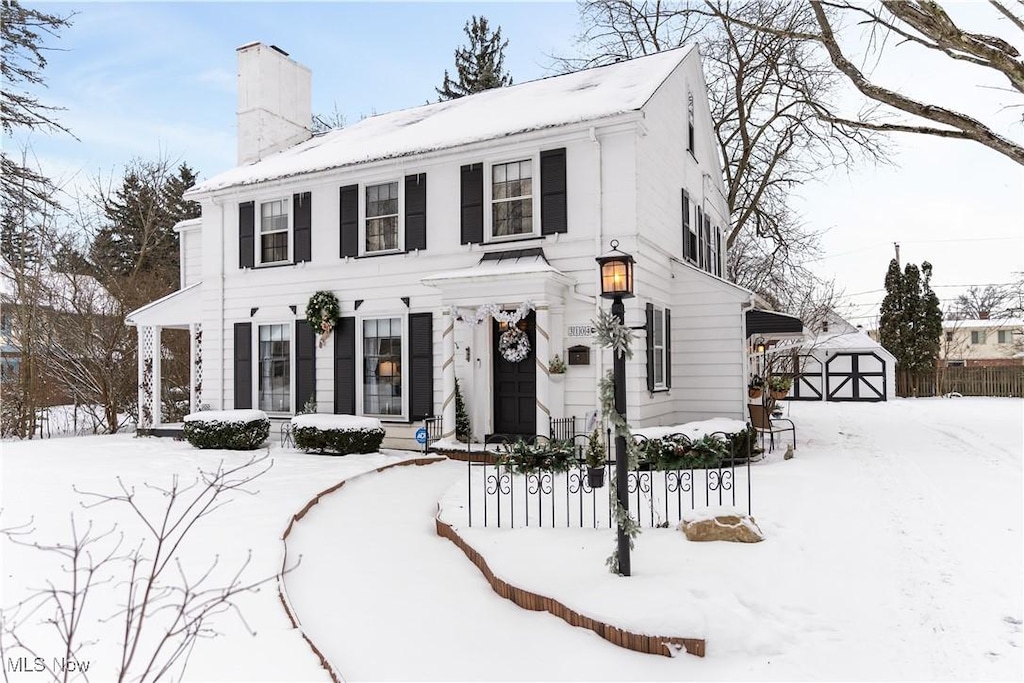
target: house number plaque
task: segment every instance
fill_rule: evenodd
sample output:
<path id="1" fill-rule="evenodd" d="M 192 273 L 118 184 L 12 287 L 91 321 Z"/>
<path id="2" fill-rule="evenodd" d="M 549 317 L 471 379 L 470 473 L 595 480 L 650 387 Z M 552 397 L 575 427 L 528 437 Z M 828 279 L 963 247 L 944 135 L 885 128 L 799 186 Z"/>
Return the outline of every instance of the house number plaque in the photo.
<path id="1" fill-rule="evenodd" d="M 595 328 L 591 325 L 569 325 L 567 337 L 592 337 L 595 333 Z"/>

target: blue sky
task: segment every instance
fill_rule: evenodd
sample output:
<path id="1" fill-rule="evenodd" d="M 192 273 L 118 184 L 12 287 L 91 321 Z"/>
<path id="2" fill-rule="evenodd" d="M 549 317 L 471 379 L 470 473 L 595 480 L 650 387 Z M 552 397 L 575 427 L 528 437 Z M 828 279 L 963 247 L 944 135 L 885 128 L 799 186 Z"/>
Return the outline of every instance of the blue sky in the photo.
<path id="1" fill-rule="evenodd" d="M 186 161 L 205 178 L 232 167 L 235 161 L 235 47 L 256 40 L 276 44 L 313 70 L 313 112 L 328 113 L 337 108 L 351 124 L 366 116 L 434 101 L 445 69 L 453 70 L 453 50 L 466 40 L 461 28 L 472 14 L 484 14 L 509 40 L 505 65 L 518 83 L 551 74 L 549 54 L 571 54 L 579 25 L 575 3 L 217 2 L 26 3 L 53 13 L 77 13 L 49 56 L 43 100 L 66 108 L 59 118 L 78 137 L 33 135 L 31 148 L 45 170 L 74 189 L 87 186 L 99 176 L 117 178 L 123 165 L 133 158 L 154 159 L 162 156 Z M 880 299 L 885 270 L 898 240 L 904 261 L 932 261 L 940 298 L 951 299 L 967 284 L 1008 283 L 1024 264 L 1024 169 L 976 144 L 905 136 L 895 138 L 895 165 L 865 165 L 835 173 L 801 189 L 798 208 L 811 225 L 825 231 L 826 258 L 813 264 L 823 276 L 836 277 L 854 322 L 870 324 Z M 979 116 L 999 110 L 1006 102 L 943 63 L 925 63 L 894 52 L 899 59 L 879 67 L 893 86 L 948 100 L 952 105 L 980 107 Z M 1020 141 L 1023 127 L 1003 111 L 1006 133 Z"/>

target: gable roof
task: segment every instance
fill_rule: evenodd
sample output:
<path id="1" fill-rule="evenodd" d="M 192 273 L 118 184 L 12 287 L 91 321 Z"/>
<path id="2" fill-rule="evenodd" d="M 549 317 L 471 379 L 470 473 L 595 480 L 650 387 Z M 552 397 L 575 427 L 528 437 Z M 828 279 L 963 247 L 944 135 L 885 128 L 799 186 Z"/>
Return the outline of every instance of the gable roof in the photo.
<path id="1" fill-rule="evenodd" d="M 489 90 L 457 99 L 370 117 L 355 124 L 311 139 L 254 163 L 221 173 L 193 187 L 185 196 L 190 197 L 235 186 L 251 184 L 345 166 L 445 149 L 531 131 L 602 119 L 638 110 L 645 104 L 669 75 L 694 48 L 686 46 L 610 65 Z"/>

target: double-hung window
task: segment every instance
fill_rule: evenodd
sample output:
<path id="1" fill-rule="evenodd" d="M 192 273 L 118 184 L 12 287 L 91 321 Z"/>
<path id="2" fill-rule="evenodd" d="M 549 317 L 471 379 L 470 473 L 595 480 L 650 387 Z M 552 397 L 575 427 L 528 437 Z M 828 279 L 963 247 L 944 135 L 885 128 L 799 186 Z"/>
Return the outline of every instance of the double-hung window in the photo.
<path id="1" fill-rule="evenodd" d="M 653 376 L 655 389 L 662 389 L 666 388 L 665 368 L 666 366 L 665 359 L 666 347 L 665 340 L 666 336 L 665 329 L 665 313 L 664 309 L 655 307 L 653 310 L 653 330 L 651 331 L 653 339 Z"/>
<path id="2" fill-rule="evenodd" d="M 532 159 L 492 165 L 492 191 L 491 195 L 492 213 L 492 237 L 497 238 L 530 234 L 534 233 L 533 208 Z"/>
<path id="3" fill-rule="evenodd" d="M 687 92 L 687 120 L 688 124 L 687 133 L 687 149 L 692 155 L 695 154 L 695 121 L 694 100 L 692 92 Z"/>
<path id="4" fill-rule="evenodd" d="M 387 183 L 366 186 L 365 191 L 365 252 L 370 253 L 396 250 L 400 248 L 399 239 L 399 183 L 396 181 Z"/>
<path id="5" fill-rule="evenodd" d="M 1012 330 L 997 330 L 997 343 L 1002 344 L 1007 344 L 1012 343 Z"/>
<path id="6" fill-rule="evenodd" d="M 972 330 L 971 333 L 971 345 L 984 345 L 986 342 L 986 330 Z"/>
<path id="7" fill-rule="evenodd" d="M 292 412 L 291 366 L 292 362 L 291 324 L 259 325 L 258 346 L 258 409 L 268 412 Z"/>
<path id="8" fill-rule="evenodd" d="M 289 261 L 289 241 L 290 237 L 289 220 L 289 204 L 287 198 L 260 203 L 259 240 L 259 263 L 264 264 L 280 263 Z"/>
<path id="9" fill-rule="evenodd" d="M 363 385 L 363 414 L 381 416 L 403 416 L 403 342 L 402 317 L 364 319 L 362 329 Z"/>

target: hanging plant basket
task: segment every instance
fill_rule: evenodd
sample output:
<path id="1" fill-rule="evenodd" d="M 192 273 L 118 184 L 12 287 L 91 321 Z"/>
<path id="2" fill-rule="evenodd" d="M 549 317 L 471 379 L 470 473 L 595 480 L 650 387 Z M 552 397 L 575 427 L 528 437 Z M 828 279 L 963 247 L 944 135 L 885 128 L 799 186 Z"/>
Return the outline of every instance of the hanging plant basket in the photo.
<path id="1" fill-rule="evenodd" d="M 499 338 L 499 351 L 505 360 L 512 363 L 518 363 L 526 359 L 530 352 L 530 346 L 529 339 L 526 333 L 514 326 L 510 326 Z"/>
<path id="2" fill-rule="evenodd" d="M 756 399 L 761 397 L 764 391 L 760 388 L 748 388 L 748 397 L 752 399 Z"/>
<path id="3" fill-rule="evenodd" d="M 322 348 L 325 344 L 333 329 L 340 318 L 340 306 L 337 298 L 331 291 L 318 291 L 308 301 L 305 313 L 307 321 L 315 331 L 319 333 L 318 347 Z"/>

